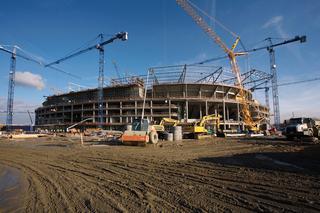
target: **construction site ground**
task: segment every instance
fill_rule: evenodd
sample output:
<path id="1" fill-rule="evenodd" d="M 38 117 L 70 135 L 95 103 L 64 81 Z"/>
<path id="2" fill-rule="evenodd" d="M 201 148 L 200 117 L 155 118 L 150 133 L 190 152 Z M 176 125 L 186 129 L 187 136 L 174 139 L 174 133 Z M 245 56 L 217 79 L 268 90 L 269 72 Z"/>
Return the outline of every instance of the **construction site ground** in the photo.
<path id="1" fill-rule="evenodd" d="M 37 139 L 13 140 L 1 139 L 0 146 L 0 170 L 11 169 L 18 171 L 19 177 L 19 191 L 14 195 L 9 195 L 16 199 L 8 199 L 8 192 L 0 194 L 0 211 L 16 210 L 24 212 L 155 212 L 278 212 L 320 212 L 320 146 L 301 142 L 288 142 L 282 139 L 252 139 L 233 139 L 215 138 L 198 141 L 188 140 L 181 142 L 161 142 L 156 145 L 149 145 L 145 147 L 133 147 L 125 146 L 114 143 L 95 143 L 87 142 L 82 146 L 78 137 L 45 137 Z"/>

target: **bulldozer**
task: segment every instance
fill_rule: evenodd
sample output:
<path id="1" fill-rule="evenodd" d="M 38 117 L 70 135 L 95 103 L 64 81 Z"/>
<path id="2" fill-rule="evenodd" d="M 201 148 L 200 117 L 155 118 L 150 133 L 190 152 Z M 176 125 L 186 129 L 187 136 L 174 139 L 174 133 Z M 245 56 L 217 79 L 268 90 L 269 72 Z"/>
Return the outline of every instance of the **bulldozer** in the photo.
<path id="1" fill-rule="evenodd" d="M 154 144 L 158 143 L 158 134 L 154 126 L 150 124 L 149 120 L 148 119 L 144 119 L 138 118 L 140 119 L 134 119 L 132 125 L 132 130 L 125 130 L 121 137 L 121 140 L 123 144 L 127 145 L 140 146 L 144 146 L 148 143 Z"/>
<path id="2" fill-rule="evenodd" d="M 184 123 L 186 124 L 181 123 L 183 133 L 188 136 L 195 139 L 199 139 L 204 135 L 213 134 L 218 133 L 220 124 L 220 120 L 221 116 L 219 115 L 212 114 L 212 115 L 203 116 L 201 120 L 196 122 L 190 123 Z"/>

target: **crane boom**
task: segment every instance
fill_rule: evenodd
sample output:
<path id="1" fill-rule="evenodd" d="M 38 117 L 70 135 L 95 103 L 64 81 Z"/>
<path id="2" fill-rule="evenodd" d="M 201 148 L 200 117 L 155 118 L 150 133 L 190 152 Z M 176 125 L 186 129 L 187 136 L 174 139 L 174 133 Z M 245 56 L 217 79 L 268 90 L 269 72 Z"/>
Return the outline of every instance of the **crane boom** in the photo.
<path id="1" fill-rule="evenodd" d="M 216 43 L 227 53 L 229 53 L 229 49 L 226 45 L 221 39 L 211 28 L 205 21 L 201 16 L 199 16 L 192 6 L 185 0 L 176 0 L 177 4 L 185 10 L 187 14 L 191 16 L 196 23 L 200 26 L 202 30 L 206 33 L 212 38 L 213 38 Z"/>
<path id="2" fill-rule="evenodd" d="M 103 42 L 100 42 L 99 44 L 91 46 L 85 49 L 79 51 L 75 53 L 74 53 L 62 58 L 50 63 L 45 65 L 45 67 L 50 67 L 51 65 L 58 64 L 69 59 L 81 54 L 89 51 L 93 49 L 99 49 L 107 44 L 112 43 L 114 40 L 119 39 L 124 40 L 122 41 L 127 40 L 128 36 L 127 32 L 122 32 L 118 33 L 114 36 L 108 40 Z"/>
<path id="3" fill-rule="evenodd" d="M 272 48 L 286 44 L 291 43 L 298 41 L 300 41 L 300 43 L 302 43 L 306 42 L 306 36 L 304 35 L 302 36 L 295 36 L 294 38 L 287 40 L 274 44 L 269 45 L 257 48 L 254 48 L 250 50 L 245 51 L 248 52 L 252 52 L 264 49 L 268 49 Z M 272 38 L 268 38 L 266 40 L 270 39 Z"/>
<path id="4" fill-rule="evenodd" d="M 231 48 L 228 48 L 226 44 L 222 40 L 214 31 L 205 21 L 202 17 L 198 15 L 196 11 L 190 4 L 188 0 L 176 0 L 177 4 L 183 9 L 184 9 L 186 13 L 192 17 L 192 18 L 209 37 L 213 39 L 216 44 L 218 44 L 221 48 L 227 55 L 230 61 L 230 64 L 233 72 L 236 77 L 237 81 L 237 85 L 239 88 L 239 92 L 240 100 L 242 107 L 241 111 L 243 120 L 246 125 L 251 129 L 255 128 L 256 124 L 252 119 L 250 111 L 246 93 L 243 86 L 240 74 L 240 70 L 235 57 L 246 54 L 244 53 L 238 53 L 234 52 L 235 49 L 240 39 L 239 35 Z"/>

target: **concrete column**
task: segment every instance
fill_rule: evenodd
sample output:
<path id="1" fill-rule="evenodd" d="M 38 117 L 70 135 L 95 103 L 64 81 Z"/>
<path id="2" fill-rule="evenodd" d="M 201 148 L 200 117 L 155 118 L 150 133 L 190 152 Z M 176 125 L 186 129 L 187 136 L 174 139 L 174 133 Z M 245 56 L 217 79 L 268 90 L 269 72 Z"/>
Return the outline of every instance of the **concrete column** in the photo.
<path id="1" fill-rule="evenodd" d="M 120 116 L 120 123 L 124 122 L 123 121 L 122 112 L 122 100 L 120 103 L 120 111 L 119 114 L 120 112 L 119 118 Z"/>
<path id="2" fill-rule="evenodd" d="M 108 119 L 109 112 L 108 107 L 109 109 L 109 104 L 110 103 L 106 102 L 106 123 L 110 122 L 109 121 L 109 117 Z"/>
<path id="3" fill-rule="evenodd" d="M 186 97 L 188 97 L 187 88 L 187 84 L 185 84 L 185 93 Z"/>
<path id="4" fill-rule="evenodd" d="M 85 119 L 83 117 L 84 114 L 83 111 L 84 111 L 83 104 L 81 104 L 81 120 Z"/>
<path id="5" fill-rule="evenodd" d="M 224 127 L 224 131 L 226 128 L 226 110 L 225 105 L 225 101 L 223 98 L 223 117 Z"/>
<path id="6" fill-rule="evenodd" d="M 150 120 L 153 121 L 153 102 L 154 101 L 150 100 Z"/>
<path id="7" fill-rule="evenodd" d="M 229 110 L 229 106 L 227 106 L 226 109 L 227 117 L 226 115 L 226 120 L 229 121 L 230 119 Z M 230 124 L 228 126 L 230 129 Z"/>
<path id="8" fill-rule="evenodd" d="M 237 103 L 237 117 L 238 127 L 240 130 L 240 110 L 239 103 Z"/>
<path id="9" fill-rule="evenodd" d="M 64 105 L 62 108 L 62 123 L 65 123 L 64 115 L 65 109 Z"/>
<path id="10" fill-rule="evenodd" d="M 171 118 L 171 100 L 167 101 L 169 102 L 169 118 Z"/>
<path id="11" fill-rule="evenodd" d="M 93 103 L 93 111 L 92 109 L 93 113 L 93 122 L 96 122 L 95 111 L 95 103 Z"/>
<path id="12" fill-rule="evenodd" d="M 226 107 L 227 112 L 227 116 L 226 119 L 229 120 L 230 120 L 229 109 L 229 107 Z"/>
<path id="13" fill-rule="evenodd" d="M 208 101 L 206 99 L 205 104 L 205 112 L 207 116 L 208 114 Z"/>
<path id="14" fill-rule="evenodd" d="M 137 106 L 137 101 L 135 101 L 135 118 L 137 118 L 137 108 L 138 104 Z"/>
<path id="15" fill-rule="evenodd" d="M 72 103 L 71 108 L 71 123 L 73 123 L 73 113 L 74 105 Z M 63 112 L 63 117 L 64 117 L 64 113 Z M 64 118 L 63 118 L 63 119 L 64 119 Z"/>
<path id="16" fill-rule="evenodd" d="M 185 118 L 187 122 L 188 118 L 188 101 L 185 101 L 185 117 L 184 120 Z"/>
<path id="17" fill-rule="evenodd" d="M 200 118 L 202 118 L 203 117 L 202 112 L 202 105 L 203 104 L 199 103 L 200 111 L 199 109 L 200 114 Z"/>

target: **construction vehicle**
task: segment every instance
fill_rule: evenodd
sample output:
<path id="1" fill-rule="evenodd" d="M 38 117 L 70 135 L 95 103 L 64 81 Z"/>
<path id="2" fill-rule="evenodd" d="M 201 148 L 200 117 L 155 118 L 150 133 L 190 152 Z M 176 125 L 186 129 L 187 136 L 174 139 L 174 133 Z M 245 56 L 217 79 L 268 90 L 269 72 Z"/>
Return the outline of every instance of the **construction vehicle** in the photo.
<path id="1" fill-rule="evenodd" d="M 178 125 L 180 122 L 180 121 L 170 118 L 163 118 L 160 122 L 159 124 L 155 124 L 153 125 L 156 130 L 158 134 L 159 139 L 165 140 L 168 136 L 168 133 L 172 133 L 173 131 L 173 127 Z"/>
<path id="2" fill-rule="evenodd" d="M 150 124 L 149 120 L 147 119 L 137 118 L 139 119 L 134 119 L 132 125 L 132 130 L 125 130 L 121 137 L 121 140 L 123 144 L 127 145 L 144 146 L 148 143 L 156 144 L 158 141 L 158 134 L 154 126 Z"/>
<path id="3" fill-rule="evenodd" d="M 284 134 L 288 140 L 293 140 L 294 138 L 303 139 L 310 139 L 313 141 L 317 141 L 320 137 L 320 120 L 316 120 L 311 118 L 299 117 L 297 118 L 292 118 L 288 120 L 290 121 L 286 121 L 286 125 L 285 127 Z"/>
<path id="4" fill-rule="evenodd" d="M 188 0 L 176 0 L 177 3 L 195 22 L 218 46 L 225 52 L 230 61 L 232 71 L 236 78 L 236 85 L 239 89 L 238 97 L 240 98 L 242 119 L 245 124 L 246 128 L 250 131 L 255 131 L 258 124 L 256 121 L 254 121 L 251 115 L 246 91 L 245 91 L 241 77 L 240 69 L 237 62 L 236 57 L 248 54 L 245 52 L 235 52 L 236 47 L 240 41 L 240 37 L 233 32 L 228 29 L 219 22 L 215 21 L 218 24 L 230 33 L 236 39 L 230 49 L 212 28 L 206 23 L 205 19 L 198 15 L 196 9 L 201 10 L 195 5 Z"/>
<path id="5" fill-rule="evenodd" d="M 179 121 L 171 118 L 162 118 L 162 119 L 159 124 L 155 125 L 153 125 L 156 130 L 158 133 L 165 132 L 170 132 L 173 130 L 169 129 L 174 126 L 177 126 L 179 123 Z"/>
<path id="6" fill-rule="evenodd" d="M 192 138 L 199 139 L 202 135 L 206 135 L 211 134 L 209 135 L 217 134 L 219 130 L 221 116 L 219 115 L 212 114 L 212 115 L 203 116 L 201 120 L 196 122 L 190 123 L 181 123 L 183 134 L 188 136 Z"/>

